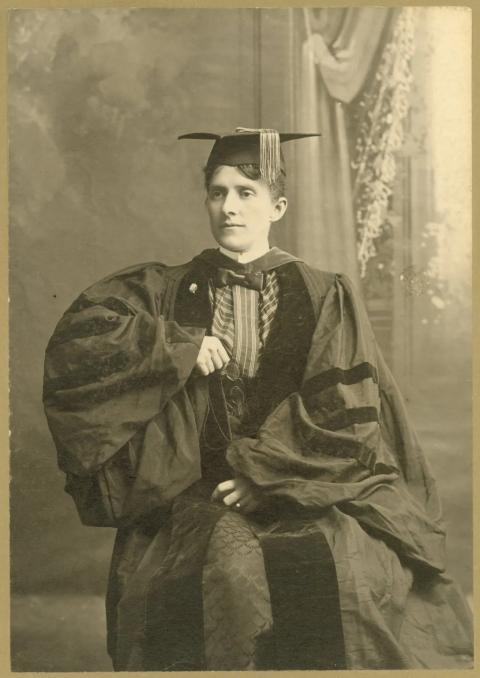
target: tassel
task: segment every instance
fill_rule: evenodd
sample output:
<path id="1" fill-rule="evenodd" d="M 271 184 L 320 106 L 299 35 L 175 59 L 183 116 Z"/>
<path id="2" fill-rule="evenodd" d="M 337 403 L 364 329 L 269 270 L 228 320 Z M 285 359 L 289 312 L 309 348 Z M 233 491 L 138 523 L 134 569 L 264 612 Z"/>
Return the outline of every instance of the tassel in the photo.
<path id="1" fill-rule="evenodd" d="M 271 186 L 276 180 L 281 170 L 280 145 L 280 140 L 279 133 L 273 129 L 253 129 L 238 127 L 236 133 L 259 133 L 260 157 L 260 176 Z"/>

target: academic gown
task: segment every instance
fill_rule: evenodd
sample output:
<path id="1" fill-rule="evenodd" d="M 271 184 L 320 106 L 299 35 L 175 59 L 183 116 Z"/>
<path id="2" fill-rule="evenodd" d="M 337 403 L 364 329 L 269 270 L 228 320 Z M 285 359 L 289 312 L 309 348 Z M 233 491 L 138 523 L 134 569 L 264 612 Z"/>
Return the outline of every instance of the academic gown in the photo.
<path id="1" fill-rule="evenodd" d="M 200 345 L 213 320 L 208 290 L 218 255 L 209 249 L 185 265 L 142 264 L 107 277 L 81 294 L 58 323 L 45 355 L 44 407 L 69 491 L 85 524 L 118 527 L 107 596 L 108 647 L 116 670 L 398 668 L 469 668 L 473 662 L 471 614 L 459 590 L 444 571 L 445 533 L 434 479 L 409 422 L 399 391 L 379 351 L 363 305 L 346 276 L 320 271 L 277 249 L 272 255 L 280 287 L 279 305 L 255 383 L 255 415 L 244 435 L 231 435 L 220 375 L 200 376 L 194 370 Z M 240 474 L 250 479 L 265 499 L 261 510 L 246 516 L 209 499 L 216 482 Z M 219 438 L 215 457 L 206 458 L 202 440 Z"/>

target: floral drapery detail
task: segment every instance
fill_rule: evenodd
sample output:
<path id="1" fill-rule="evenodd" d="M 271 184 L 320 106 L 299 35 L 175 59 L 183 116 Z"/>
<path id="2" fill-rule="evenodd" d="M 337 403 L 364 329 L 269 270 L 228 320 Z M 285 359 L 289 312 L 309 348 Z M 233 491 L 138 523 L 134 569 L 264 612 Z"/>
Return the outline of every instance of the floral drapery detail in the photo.
<path id="1" fill-rule="evenodd" d="M 374 241 L 381 233 L 396 172 L 396 160 L 395 155 L 401 147 L 404 139 L 404 122 L 409 109 L 409 97 L 412 80 L 410 61 L 414 51 L 414 38 L 416 18 L 416 10 L 412 7 L 404 7 L 399 12 L 394 23 L 391 38 L 385 47 L 376 73 L 371 84 L 360 98 L 359 106 L 363 113 L 363 118 L 356 141 L 355 156 L 351 164 L 356 173 L 353 194 L 354 208 L 358 234 L 358 257 L 361 277 L 365 276 L 368 262 L 376 253 Z"/>
<path id="2" fill-rule="evenodd" d="M 357 7 L 337 8 L 302 8 L 302 25 L 297 28 L 303 44 L 295 78 L 294 115 L 296 128 L 321 131 L 322 138 L 310 140 L 295 157 L 296 219 L 295 223 L 296 253 L 314 266 L 346 272 L 356 283 L 360 283 L 357 256 L 357 241 L 353 205 L 352 166 L 354 145 L 352 141 L 352 112 L 380 58 L 395 10 L 379 7 Z"/>

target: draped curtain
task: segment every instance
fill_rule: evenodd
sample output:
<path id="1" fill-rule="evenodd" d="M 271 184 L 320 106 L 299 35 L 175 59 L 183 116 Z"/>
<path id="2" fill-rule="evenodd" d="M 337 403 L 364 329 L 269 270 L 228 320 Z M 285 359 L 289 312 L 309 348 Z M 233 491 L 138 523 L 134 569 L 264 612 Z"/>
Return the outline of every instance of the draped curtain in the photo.
<path id="1" fill-rule="evenodd" d="M 352 123 L 349 106 L 367 84 L 375 67 L 393 11 L 386 8 L 373 7 L 369 8 L 339 8 L 307 9 L 303 11 L 304 22 L 300 61 L 296 80 L 295 115 L 297 128 L 308 131 L 321 130 L 322 137 L 309 143 L 309 148 L 296 154 L 295 166 L 298 225 L 296 229 L 298 253 L 310 263 L 323 268 L 345 272 L 358 282 L 359 275 L 352 184 L 352 164 L 353 152 L 350 128 Z"/>

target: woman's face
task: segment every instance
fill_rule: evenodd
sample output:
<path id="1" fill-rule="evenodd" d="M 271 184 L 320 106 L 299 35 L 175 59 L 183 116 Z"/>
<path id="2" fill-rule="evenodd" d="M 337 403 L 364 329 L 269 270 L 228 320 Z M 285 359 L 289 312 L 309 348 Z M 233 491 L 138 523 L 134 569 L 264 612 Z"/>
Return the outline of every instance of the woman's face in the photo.
<path id="1" fill-rule="evenodd" d="M 279 220 L 285 212 L 287 207 L 287 202 L 285 197 L 274 200 L 267 184 L 262 180 L 254 180 L 246 177 L 236 167 L 223 165 L 217 168 L 211 179 L 206 200 L 206 205 L 210 220 L 211 230 L 213 236 L 219 245 L 231 251 L 238 252 L 247 252 L 268 241 L 269 230 L 272 223 Z"/>

